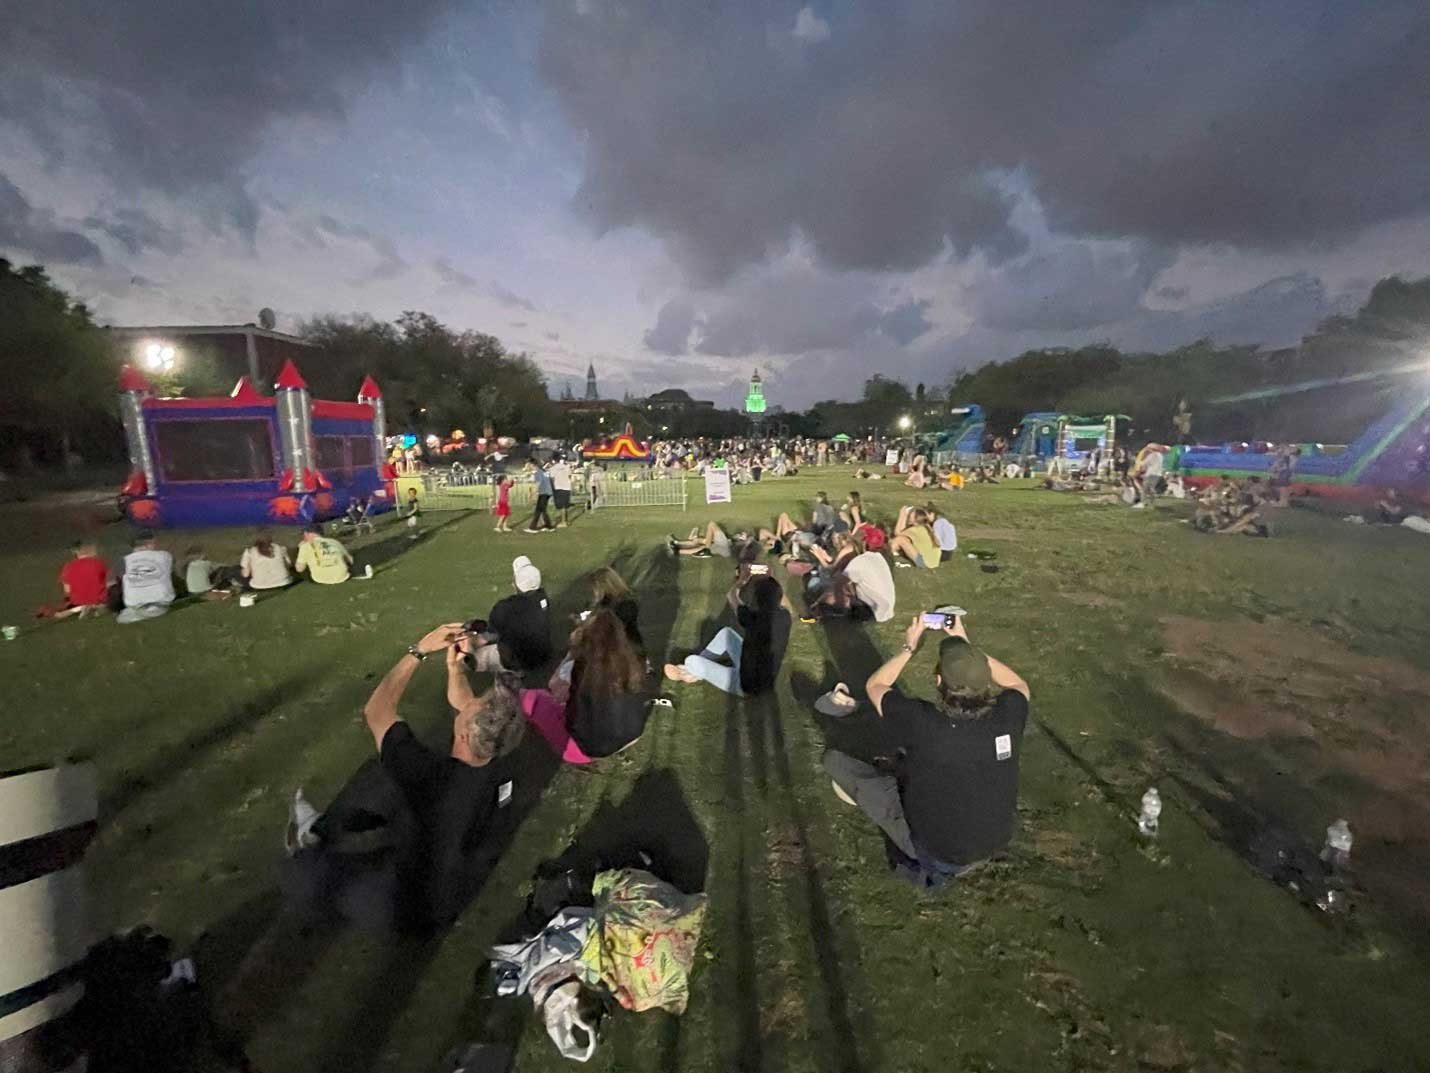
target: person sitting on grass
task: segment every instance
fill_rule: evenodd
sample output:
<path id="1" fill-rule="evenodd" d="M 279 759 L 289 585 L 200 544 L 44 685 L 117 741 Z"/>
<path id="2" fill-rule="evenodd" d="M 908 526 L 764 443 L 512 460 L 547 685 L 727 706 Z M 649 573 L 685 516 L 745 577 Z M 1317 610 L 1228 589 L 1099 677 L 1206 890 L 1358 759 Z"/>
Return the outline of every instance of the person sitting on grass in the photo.
<path id="1" fill-rule="evenodd" d="M 899 677 L 915 654 L 926 629 L 921 615 L 913 619 L 900 652 L 876 671 L 865 684 L 868 698 L 886 726 L 897 757 L 892 774 L 837 750 L 826 751 L 823 763 L 840 798 L 864 811 L 883 831 L 889 863 L 904 877 L 923 886 L 937 886 L 1005 848 L 1011 837 L 1016 804 L 1022 739 L 1029 712 L 1029 686 L 1006 665 L 972 647 L 960 617 L 943 632 L 934 677 L 936 701 L 908 697 L 897 687 Z"/>
<path id="2" fill-rule="evenodd" d="M 1409 513 L 1397 490 L 1388 486 L 1377 500 L 1370 518 L 1375 523 L 1387 525 L 1401 525 Z"/>
<path id="3" fill-rule="evenodd" d="M 611 756 L 634 743 L 643 734 L 653 698 L 647 677 L 647 663 L 640 649 L 631 641 L 624 624 L 611 610 L 599 608 L 573 633 L 571 652 L 573 663 L 570 688 L 562 723 L 570 739 L 587 759 Z M 538 725 L 538 729 L 547 737 L 547 731 Z"/>
<path id="4" fill-rule="evenodd" d="M 233 568 L 225 567 L 207 558 L 200 545 L 191 545 L 184 554 L 184 572 L 185 586 L 189 595 L 209 600 L 227 599 L 230 595 L 228 587 L 232 580 Z"/>
<path id="5" fill-rule="evenodd" d="M 175 600 L 174 565 L 171 553 L 157 548 L 154 535 L 150 530 L 140 530 L 135 536 L 132 551 L 124 557 L 121 583 L 122 587 L 123 608 L 117 616 L 117 623 L 128 624 L 164 615 Z"/>
<path id="6" fill-rule="evenodd" d="M 396 782 L 416 819 L 418 847 L 411 857 L 420 872 L 410 877 L 416 889 L 415 917 L 422 923 L 445 925 L 455 918 L 482 877 L 470 873 L 473 852 L 489 833 L 499 809 L 513 795 L 508 765 L 494 763 L 518 745 L 525 730 L 518 695 L 511 679 L 500 679 L 480 698 L 473 693 L 462 661 L 463 626 L 453 623 L 438 626 L 408 648 L 376 688 L 364 708 L 365 722 L 375 742 L 383 770 Z M 447 700 L 454 713 L 451 750 L 444 756 L 421 743 L 397 709 L 418 666 L 429 657 L 444 654 L 447 673 Z"/>
<path id="7" fill-rule="evenodd" d="M 812 514 L 812 519 L 809 528 L 816 536 L 821 536 L 834 529 L 840 520 L 838 514 L 830 504 L 827 495 L 824 491 L 820 491 L 816 493 Z"/>
<path id="8" fill-rule="evenodd" d="M 474 669 L 494 673 L 504 670 L 521 674 L 538 669 L 551 658 L 553 649 L 548 596 L 543 589 L 541 573 L 528 556 L 515 557 L 512 564 L 515 592 L 494 604 L 482 631 L 470 639 L 466 647 L 472 656 Z"/>
<path id="9" fill-rule="evenodd" d="M 324 585 L 334 585 L 349 580 L 352 557 L 343 544 L 331 537 L 324 536 L 319 525 L 309 524 L 304 527 L 294 569 L 299 573 L 307 573 L 314 582 Z"/>
<path id="10" fill-rule="evenodd" d="M 952 522 L 930 501 L 924 508 L 937 546 L 940 552 L 940 560 L 945 562 L 952 558 L 957 549 L 958 544 L 956 530 Z"/>
<path id="11" fill-rule="evenodd" d="M 259 591 L 283 588 L 292 582 L 289 555 L 285 547 L 274 542 L 272 534 L 269 530 L 260 530 L 256 535 L 253 543 L 242 553 L 239 566 L 241 578 L 246 588 Z"/>
<path id="12" fill-rule="evenodd" d="M 665 677 L 675 681 L 689 683 L 707 681 L 728 694 L 750 696 L 772 691 L 787 647 L 792 618 L 783 604 L 783 593 L 778 581 L 766 574 L 751 577 L 743 566 L 738 572 L 726 600 L 736 614 L 738 628 L 723 627 L 700 652 L 688 656 L 682 664 L 667 664 L 664 669 Z"/>
<path id="13" fill-rule="evenodd" d="M 862 501 L 859 492 L 850 490 L 848 497 L 840 512 L 841 519 L 853 530 L 857 529 L 865 523 Z"/>
<path id="14" fill-rule="evenodd" d="M 78 614 L 82 616 L 106 611 L 109 598 L 109 568 L 100 556 L 94 541 L 80 540 L 71 545 L 71 558 L 61 569 L 59 579 L 65 603 L 58 615 Z"/>
<path id="15" fill-rule="evenodd" d="M 734 544 L 731 538 L 718 523 L 712 521 L 707 524 L 703 536 L 698 528 L 693 528 L 687 538 L 681 542 L 673 535 L 668 536 L 668 546 L 673 553 L 683 556 L 708 558 L 714 556 L 728 558 L 734 555 Z"/>
<path id="16" fill-rule="evenodd" d="M 900 511 L 890 549 L 896 556 L 902 556 L 916 567 L 931 569 L 937 568 L 942 559 L 927 513 L 921 507 L 904 506 Z"/>
<path id="17" fill-rule="evenodd" d="M 590 607 L 591 613 L 604 609 L 612 613 L 622 624 L 629 642 L 643 653 L 645 645 L 638 625 L 639 605 L 632 591 L 617 571 L 609 566 L 602 566 L 591 572 L 587 579 L 591 586 L 592 601 Z"/>

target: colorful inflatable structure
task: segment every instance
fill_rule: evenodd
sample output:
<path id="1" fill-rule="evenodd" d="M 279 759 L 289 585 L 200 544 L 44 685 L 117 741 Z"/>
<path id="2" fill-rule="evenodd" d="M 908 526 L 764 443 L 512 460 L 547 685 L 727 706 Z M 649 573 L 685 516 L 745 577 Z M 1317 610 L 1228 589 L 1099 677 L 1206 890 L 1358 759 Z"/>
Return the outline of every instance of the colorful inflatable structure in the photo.
<path id="1" fill-rule="evenodd" d="M 314 400 L 296 367 L 289 360 L 276 378 L 274 396 L 262 396 L 244 376 L 229 397 L 154 398 L 148 381 L 127 365 L 120 372 L 120 408 L 133 470 L 120 495 L 129 521 L 145 527 L 184 527 L 269 524 L 303 524 L 339 516 L 356 500 L 368 501 L 372 514 L 388 510 L 393 504 L 392 469 L 385 461 L 385 415 L 381 392 L 371 377 L 364 379 L 356 402 Z"/>
<path id="2" fill-rule="evenodd" d="M 935 435 L 931 448 L 935 463 L 942 464 L 960 460 L 962 456 L 981 455 L 986 428 L 986 418 L 982 407 L 977 404 L 959 404 L 952 408 L 950 425 L 946 430 Z"/>
<path id="3" fill-rule="evenodd" d="M 1292 493 L 1353 500 L 1371 500 L 1383 489 L 1391 486 L 1411 499 L 1430 504 L 1430 387 L 1420 387 L 1368 427 L 1354 442 L 1343 448 L 1330 448 L 1317 444 L 1301 444 L 1294 462 L 1290 488 Z M 1270 444 L 1226 444 L 1214 446 L 1200 445 L 1172 449 L 1168 459 L 1169 466 L 1178 469 L 1190 486 L 1208 485 L 1219 478 L 1268 477 L 1278 453 Z"/>
<path id="4" fill-rule="evenodd" d="M 1127 438 L 1129 418 L 1125 415 L 1115 414 L 1088 417 L 1054 412 L 1033 412 L 1024 416 L 1018 426 L 1008 453 L 1010 457 L 1023 460 L 1028 464 L 1051 458 L 1059 453 L 1071 460 L 1077 461 L 1098 450 L 1105 453 Z"/>
<path id="5" fill-rule="evenodd" d="M 624 432 L 614 437 L 595 444 L 584 444 L 581 449 L 582 460 L 605 463 L 616 462 L 650 464 L 655 459 L 650 443 L 637 440 L 634 436 L 632 427 L 628 424 Z"/>

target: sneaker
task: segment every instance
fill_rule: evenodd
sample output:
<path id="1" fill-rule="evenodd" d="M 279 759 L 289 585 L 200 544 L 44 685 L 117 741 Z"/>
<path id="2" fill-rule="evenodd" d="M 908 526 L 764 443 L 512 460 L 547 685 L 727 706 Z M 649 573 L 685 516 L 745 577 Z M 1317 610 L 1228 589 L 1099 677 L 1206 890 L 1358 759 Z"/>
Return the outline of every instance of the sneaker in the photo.
<path id="1" fill-rule="evenodd" d="M 523 533 L 530 534 L 535 534 L 541 531 L 530 527 L 523 528 Z"/>
<path id="2" fill-rule="evenodd" d="M 317 845 L 318 839 L 311 829 L 321 814 L 308 802 L 300 786 L 296 791 L 289 807 L 289 820 L 285 833 L 285 849 L 289 856 L 295 855 L 299 850 Z"/>
<path id="3" fill-rule="evenodd" d="M 568 527 L 568 522 L 562 521 L 556 525 L 556 528 L 560 529 Z"/>
<path id="4" fill-rule="evenodd" d="M 1145 509 L 1146 505 L 1145 502 L 1137 502 L 1132 505 L 1132 509 Z"/>

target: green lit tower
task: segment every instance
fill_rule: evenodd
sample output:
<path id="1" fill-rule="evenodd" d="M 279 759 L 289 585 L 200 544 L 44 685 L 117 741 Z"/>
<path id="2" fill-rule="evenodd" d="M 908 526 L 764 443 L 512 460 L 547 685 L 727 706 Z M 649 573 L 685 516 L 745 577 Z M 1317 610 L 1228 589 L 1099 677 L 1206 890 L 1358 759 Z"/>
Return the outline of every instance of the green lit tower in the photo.
<path id="1" fill-rule="evenodd" d="M 751 378 L 745 404 L 745 413 L 758 419 L 762 417 L 766 410 L 766 401 L 764 397 L 762 380 L 757 368 Z"/>

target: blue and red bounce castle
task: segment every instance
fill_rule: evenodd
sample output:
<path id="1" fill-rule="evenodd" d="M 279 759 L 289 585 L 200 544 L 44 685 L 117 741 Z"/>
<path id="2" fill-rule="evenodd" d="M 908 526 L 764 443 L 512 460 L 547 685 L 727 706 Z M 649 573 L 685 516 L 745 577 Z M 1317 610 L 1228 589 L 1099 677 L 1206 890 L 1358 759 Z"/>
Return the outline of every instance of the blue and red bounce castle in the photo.
<path id="1" fill-rule="evenodd" d="M 138 371 L 126 365 L 120 373 L 120 406 L 132 470 L 120 496 L 129 521 L 145 527 L 187 527 L 268 524 L 303 524 L 343 515 L 354 502 L 364 503 L 372 514 L 388 510 L 395 504 L 394 471 L 385 461 L 385 416 L 381 392 L 371 377 L 364 378 L 356 403 L 312 399 L 305 381 L 290 360 L 276 377 L 274 396 L 262 396 L 245 376 L 239 380 L 229 397 L 155 398 L 150 385 Z"/>

